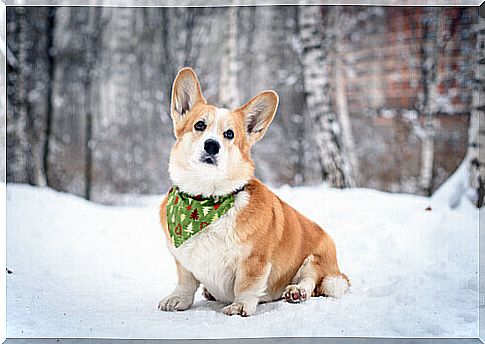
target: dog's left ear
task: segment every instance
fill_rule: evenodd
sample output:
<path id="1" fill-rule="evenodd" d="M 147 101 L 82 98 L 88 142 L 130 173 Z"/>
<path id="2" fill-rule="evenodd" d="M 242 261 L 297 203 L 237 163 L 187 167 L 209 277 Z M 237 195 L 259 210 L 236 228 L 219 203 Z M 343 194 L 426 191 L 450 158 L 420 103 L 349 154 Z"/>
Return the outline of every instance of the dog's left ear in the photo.
<path id="1" fill-rule="evenodd" d="M 270 90 L 262 92 L 258 95 L 254 97 L 241 107 L 235 110 L 243 115 L 245 123 L 246 131 L 248 138 L 253 142 L 260 140 L 264 135 L 272 121 L 276 112 L 278 106 L 279 100 L 278 94 L 275 91 Z"/>
<path id="2" fill-rule="evenodd" d="M 171 116 L 173 121 L 175 137 L 178 137 L 178 132 L 188 114 L 197 103 L 201 103 L 206 104 L 206 101 L 202 94 L 200 84 L 195 72 L 192 68 L 186 67 L 179 71 L 174 81 L 172 89 L 171 108 Z"/>

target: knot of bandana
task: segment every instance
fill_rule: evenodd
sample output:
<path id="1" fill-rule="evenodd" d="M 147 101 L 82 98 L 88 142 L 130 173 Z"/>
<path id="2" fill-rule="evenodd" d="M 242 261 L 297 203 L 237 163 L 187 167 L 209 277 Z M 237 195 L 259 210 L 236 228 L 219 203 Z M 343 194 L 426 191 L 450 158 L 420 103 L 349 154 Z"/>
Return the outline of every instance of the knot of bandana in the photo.
<path id="1" fill-rule="evenodd" d="M 203 198 L 200 196 L 192 196 L 182 192 L 175 186 L 169 191 L 166 209 L 167 213 L 167 220 L 169 232 L 175 247 L 178 247 L 191 237 L 199 232 L 204 228 L 211 224 L 225 214 L 234 204 L 235 194 L 216 197 Z"/>

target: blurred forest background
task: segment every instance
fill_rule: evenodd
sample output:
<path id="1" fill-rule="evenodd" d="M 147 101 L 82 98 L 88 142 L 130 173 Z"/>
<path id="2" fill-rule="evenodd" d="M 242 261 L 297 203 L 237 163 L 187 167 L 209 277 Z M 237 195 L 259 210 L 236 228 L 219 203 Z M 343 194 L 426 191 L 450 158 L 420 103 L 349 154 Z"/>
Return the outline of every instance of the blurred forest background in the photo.
<path id="1" fill-rule="evenodd" d="M 273 89 L 280 94 L 280 106 L 275 120 L 263 140 L 252 150 L 259 178 L 272 185 L 313 185 L 324 182 L 336 187 L 369 187 L 387 191 L 429 195 L 453 173 L 468 152 L 470 118 L 477 101 L 477 36 L 478 8 L 297 6 L 263 6 L 255 7 L 159 8 L 65 7 L 7 7 L 7 181 L 47 186 L 103 203 L 120 203 L 127 194 L 159 194 L 166 191 L 170 184 L 167 171 L 168 155 L 174 140 L 169 112 L 171 84 L 180 67 L 192 66 L 198 74 L 208 102 L 231 108 L 242 104 L 263 89 Z"/>

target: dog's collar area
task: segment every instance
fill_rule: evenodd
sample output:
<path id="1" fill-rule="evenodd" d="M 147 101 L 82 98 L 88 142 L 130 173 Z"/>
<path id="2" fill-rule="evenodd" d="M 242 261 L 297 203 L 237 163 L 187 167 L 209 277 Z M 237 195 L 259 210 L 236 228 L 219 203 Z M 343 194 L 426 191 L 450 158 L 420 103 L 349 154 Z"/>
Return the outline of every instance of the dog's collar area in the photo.
<path id="1" fill-rule="evenodd" d="M 242 191 L 245 186 L 228 195 L 220 196 L 212 196 L 208 198 L 204 198 L 200 195 L 194 196 L 180 191 L 178 187 L 174 186 L 169 190 L 166 208 L 167 216 L 167 222 L 170 236 L 175 247 L 178 247 L 186 241 L 224 215 L 230 209 L 234 206 L 236 194 Z"/>
<path id="2" fill-rule="evenodd" d="M 242 191 L 246 188 L 247 184 L 244 184 L 243 186 L 239 188 L 235 191 L 234 192 L 233 194 L 235 195 Z"/>
<path id="3" fill-rule="evenodd" d="M 170 194 L 173 190 L 175 190 L 180 194 L 186 197 L 194 199 L 199 201 L 206 200 L 215 200 L 217 203 L 217 200 L 231 195 L 235 196 L 239 193 L 243 191 L 244 191 L 247 186 L 247 183 L 244 185 L 232 192 L 224 195 L 216 195 L 207 197 L 203 197 L 201 194 L 195 195 L 182 191 L 178 186 L 174 185 L 169 191 Z"/>

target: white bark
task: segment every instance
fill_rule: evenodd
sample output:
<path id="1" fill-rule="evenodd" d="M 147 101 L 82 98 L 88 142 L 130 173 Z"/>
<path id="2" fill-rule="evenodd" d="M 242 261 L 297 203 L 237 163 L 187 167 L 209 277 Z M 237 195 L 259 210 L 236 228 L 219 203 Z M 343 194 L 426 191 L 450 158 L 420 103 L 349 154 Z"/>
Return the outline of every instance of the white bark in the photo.
<path id="1" fill-rule="evenodd" d="M 424 135 L 422 140 L 421 147 L 421 152 L 420 175 L 420 186 L 425 193 L 430 194 L 432 185 L 433 178 L 434 156 L 435 147 L 434 140 L 434 133 L 431 132 L 431 129 L 428 124 L 425 128 L 426 135 Z"/>
<path id="2" fill-rule="evenodd" d="M 472 195 L 472 202 L 480 208 L 483 204 L 485 192 L 485 149 L 483 148 L 485 144 L 485 115 L 484 106 L 485 108 L 484 82 L 485 66 L 484 62 L 485 56 L 484 45 L 485 47 L 485 18 L 479 16 L 477 27 L 477 64 L 475 72 L 477 83 L 473 93 L 473 109 L 471 113 L 468 143 L 469 143 L 466 157 L 468 165 L 468 189 L 473 190 Z"/>
<path id="3" fill-rule="evenodd" d="M 342 29 L 338 27 L 342 21 L 346 19 L 342 17 L 340 5 L 332 8 L 334 31 L 335 29 L 336 39 L 334 52 L 335 66 L 335 87 L 336 107 L 341 129 L 341 137 L 344 150 L 349 162 L 350 174 L 358 185 L 360 178 L 358 160 L 356 152 L 349 115 L 346 89 L 345 66 L 342 60 L 343 56 L 341 55 L 342 49 Z"/>
<path id="4" fill-rule="evenodd" d="M 330 186 L 343 188 L 355 185 L 350 173 L 349 163 L 343 155 L 342 148 L 339 140 L 340 128 L 332 107 L 330 92 L 330 76 L 329 63 L 330 53 L 334 46 L 335 37 L 332 29 L 323 36 L 321 13 L 321 8 L 316 6 L 300 6 L 299 20 L 302 49 L 302 61 L 304 85 L 307 110 L 312 120 L 314 138 L 318 151 L 323 176 Z"/>
<path id="5" fill-rule="evenodd" d="M 425 73 L 424 82 L 425 93 L 423 101 L 422 111 L 425 117 L 424 121 L 421 151 L 421 159 L 419 180 L 422 191 L 427 195 L 431 195 L 433 184 L 434 157 L 435 155 L 435 136 L 437 129 L 437 122 L 434 116 L 438 110 L 437 101 L 439 94 L 438 88 L 441 81 L 439 74 L 439 66 L 441 53 L 443 52 L 446 44 L 444 37 L 446 36 L 446 17 L 441 8 L 429 8 L 427 13 L 424 18 L 425 22 L 423 49 L 422 72 Z"/>
<path id="6" fill-rule="evenodd" d="M 237 57 L 237 24 L 238 26 L 237 17 L 237 13 L 238 7 L 231 7 L 227 9 L 227 21 L 226 36 L 225 40 L 226 44 L 221 61 L 221 74 L 219 88 L 219 99 L 222 106 L 230 108 L 236 108 L 239 104 L 237 85 L 238 68 Z"/>

